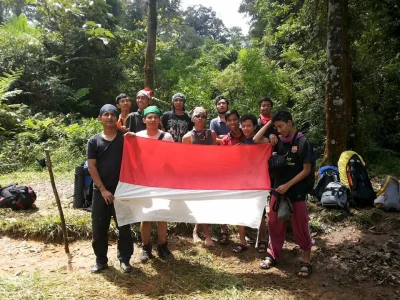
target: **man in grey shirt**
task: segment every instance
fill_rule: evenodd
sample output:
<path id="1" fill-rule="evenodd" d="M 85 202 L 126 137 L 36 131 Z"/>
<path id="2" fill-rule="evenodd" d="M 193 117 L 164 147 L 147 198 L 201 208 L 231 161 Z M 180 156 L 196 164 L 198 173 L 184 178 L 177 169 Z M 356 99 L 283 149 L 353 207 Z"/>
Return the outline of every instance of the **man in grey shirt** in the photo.
<path id="1" fill-rule="evenodd" d="M 228 111 L 229 107 L 229 102 L 223 95 L 217 97 L 215 101 L 216 107 L 218 113 L 218 117 L 211 120 L 210 125 L 210 129 L 214 131 L 216 133 L 217 137 L 217 144 L 220 144 L 222 138 L 230 132 L 230 130 L 226 124 L 225 117 L 225 113 Z"/>

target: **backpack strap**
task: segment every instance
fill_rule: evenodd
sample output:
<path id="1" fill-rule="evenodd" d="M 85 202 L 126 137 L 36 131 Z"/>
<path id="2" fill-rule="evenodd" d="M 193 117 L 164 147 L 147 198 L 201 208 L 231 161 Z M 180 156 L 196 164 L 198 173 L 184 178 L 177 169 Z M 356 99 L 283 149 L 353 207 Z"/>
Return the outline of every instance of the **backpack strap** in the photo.
<path id="1" fill-rule="evenodd" d="M 159 137 L 158 140 L 163 140 L 164 136 L 165 136 L 165 132 L 162 132 Z"/>

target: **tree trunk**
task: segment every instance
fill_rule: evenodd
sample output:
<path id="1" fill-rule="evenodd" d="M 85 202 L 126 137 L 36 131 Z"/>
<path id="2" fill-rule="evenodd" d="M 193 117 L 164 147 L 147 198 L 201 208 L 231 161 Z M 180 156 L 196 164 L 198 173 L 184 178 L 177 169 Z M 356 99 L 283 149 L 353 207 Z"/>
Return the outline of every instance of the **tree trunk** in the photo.
<path id="1" fill-rule="evenodd" d="M 347 150 L 347 142 L 348 132 L 352 119 L 352 83 L 351 68 L 348 38 L 347 14 L 348 4 L 347 0 L 328 0 L 328 27 L 327 54 L 328 64 L 325 94 L 326 116 L 326 129 L 327 133 L 326 140 L 325 153 L 323 163 L 336 165 L 341 153 Z"/>
<path id="2" fill-rule="evenodd" d="M 155 60 L 156 42 L 157 20 L 157 0 L 149 0 L 148 18 L 147 35 L 147 46 L 145 62 L 145 86 L 154 89 L 154 64 Z"/>

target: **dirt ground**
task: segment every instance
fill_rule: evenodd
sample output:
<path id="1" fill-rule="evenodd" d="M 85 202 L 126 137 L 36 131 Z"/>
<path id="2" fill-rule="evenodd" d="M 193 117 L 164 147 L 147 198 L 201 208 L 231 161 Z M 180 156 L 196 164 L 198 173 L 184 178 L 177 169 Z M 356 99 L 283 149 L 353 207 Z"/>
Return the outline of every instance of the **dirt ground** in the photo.
<path id="1" fill-rule="evenodd" d="M 217 245 L 214 249 L 200 250 L 210 252 L 213 265 L 223 268 L 225 272 L 244 282 L 244 286 L 257 291 L 265 291 L 266 285 L 281 289 L 293 291 L 296 299 L 400 299 L 400 238 L 398 230 L 390 228 L 386 231 L 372 227 L 368 230 L 361 230 L 347 222 L 331 225 L 323 234 L 313 233 L 315 244 L 312 250 L 312 260 L 314 271 L 310 279 L 300 279 L 294 275 L 298 267 L 299 248 L 295 245 L 290 237 L 284 246 L 281 260 L 277 266 L 269 270 L 261 270 L 258 266 L 262 255 L 258 254 L 254 248 L 238 255 L 232 253 L 231 246 Z M 15 277 L 31 273 L 35 270 L 40 270 L 47 273 L 60 272 L 68 276 L 76 274 L 89 274 L 95 259 L 90 240 L 76 241 L 70 244 L 71 257 L 68 261 L 62 244 L 51 243 L 26 239 L 19 239 L 2 236 L 0 240 L 0 248 L 2 252 L 0 259 L 0 277 Z M 170 236 L 170 247 L 176 257 L 180 257 L 183 250 L 196 252 L 201 246 L 193 244 L 189 238 L 178 236 Z M 109 242 L 109 252 L 110 264 L 118 268 L 118 263 L 116 257 L 116 242 Z M 61 197 L 66 201 L 70 201 L 72 183 L 66 181 L 60 190 Z M 141 249 L 135 245 L 135 254 L 131 262 L 139 271 L 142 267 L 137 260 Z M 51 189 L 48 184 L 40 183 L 41 194 L 51 195 Z M 399 214 L 385 213 L 386 222 L 400 218 Z M 275 298 L 267 294 L 261 294 L 258 298 Z M 34 188 L 38 189 L 39 185 L 31 184 Z M 40 213 L 45 215 L 46 211 L 41 209 Z M 162 299 L 162 295 L 158 293 L 157 298 Z"/>

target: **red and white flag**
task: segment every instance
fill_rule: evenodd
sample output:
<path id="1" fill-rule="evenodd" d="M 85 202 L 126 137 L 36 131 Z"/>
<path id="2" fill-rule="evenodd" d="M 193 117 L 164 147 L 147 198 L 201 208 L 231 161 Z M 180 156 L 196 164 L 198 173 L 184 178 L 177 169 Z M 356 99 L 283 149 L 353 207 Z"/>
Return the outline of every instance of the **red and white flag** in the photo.
<path id="1" fill-rule="evenodd" d="M 270 188 L 270 180 L 268 170 L 268 160 L 272 151 L 271 144 L 231 146 L 215 146 L 174 143 L 151 139 L 126 136 L 125 140 L 121 170 L 114 203 L 119 226 L 144 221 L 159 221 L 176 222 L 243 225 L 255 228 L 259 226 Z"/>

